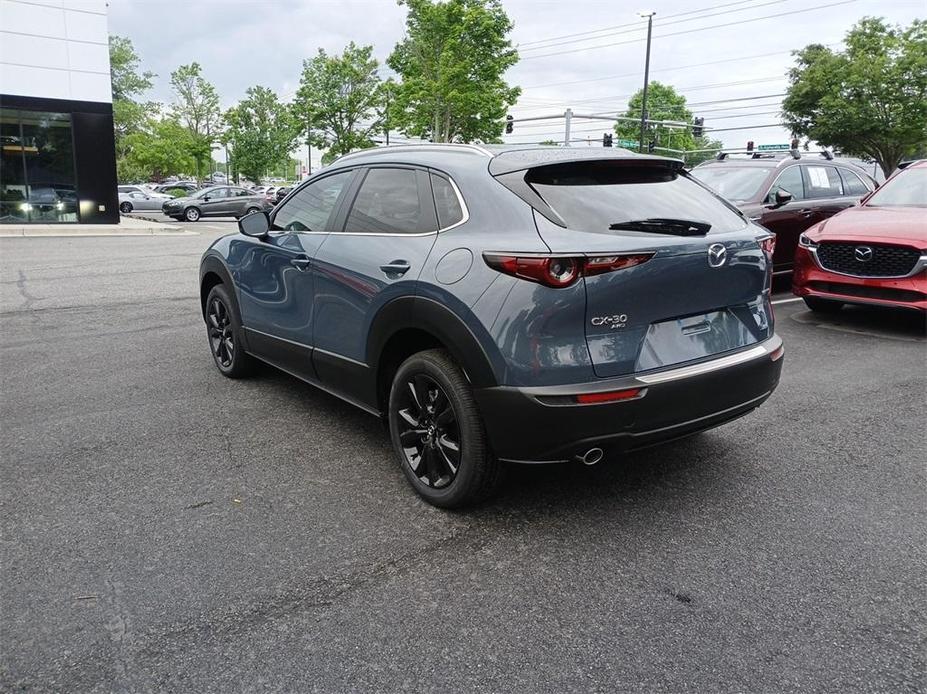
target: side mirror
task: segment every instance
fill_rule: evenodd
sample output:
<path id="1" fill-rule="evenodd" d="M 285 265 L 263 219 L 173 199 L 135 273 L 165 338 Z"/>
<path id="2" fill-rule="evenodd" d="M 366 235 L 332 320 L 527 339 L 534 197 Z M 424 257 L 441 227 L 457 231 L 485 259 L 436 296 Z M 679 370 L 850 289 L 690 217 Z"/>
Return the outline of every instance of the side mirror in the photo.
<path id="1" fill-rule="evenodd" d="M 774 208 L 782 206 L 786 204 L 791 201 L 793 197 L 791 193 L 785 190 L 781 189 L 777 189 L 773 197 L 774 198 L 774 202 L 770 207 Z"/>
<path id="2" fill-rule="evenodd" d="M 207 202 L 211 200 L 211 197 L 209 196 L 204 196 L 203 200 L 205 201 L 203 202 Z"/>
<path id="3" fill-rule="evenodd" d="M 241 217 L 238 221 L 239 230 L 242 234 L 250 237 L 259 238 L 263 238 L 267 236 L 270 228 L 270 222 L 268 214 L 263 211 L 258 211 Z"/>

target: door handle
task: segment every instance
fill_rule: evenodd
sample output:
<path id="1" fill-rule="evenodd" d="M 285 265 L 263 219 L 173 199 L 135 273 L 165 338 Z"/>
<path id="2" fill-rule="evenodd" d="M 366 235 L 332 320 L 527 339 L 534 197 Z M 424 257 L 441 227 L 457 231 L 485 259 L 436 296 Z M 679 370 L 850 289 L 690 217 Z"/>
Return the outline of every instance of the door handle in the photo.
<path id="1" fill-rule="evenodd" d="M 809 216 L 813 214 L 814 210 L 807 208 L 799 210 L 799 213 L 803 215 L 804 216 Z"/>
<path id="2" fill-rule="evenodd" d="M 300 255 L 290 260 L 290 264 L 294 266 L 298 269 L 302 271 L 308 270 L 311 264 L 311 260 L 308 256 L 304 255 Z"/>
<path id="3" fill-rule="evenodd" d="M 379 266 L 382 271 L 389 276 L 395 275 L 399 276 L 403 275 L 411 269 L 411 265 L 406 260 L 395 260 L 387 264 Z"/>

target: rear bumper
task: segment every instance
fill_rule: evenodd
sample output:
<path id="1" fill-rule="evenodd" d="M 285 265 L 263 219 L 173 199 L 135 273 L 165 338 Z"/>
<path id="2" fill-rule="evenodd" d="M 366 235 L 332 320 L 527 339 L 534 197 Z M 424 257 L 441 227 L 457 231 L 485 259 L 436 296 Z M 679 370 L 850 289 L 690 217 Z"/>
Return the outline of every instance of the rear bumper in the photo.
<path id="1" fill-rule="evenodd" d="M 801 297 L 811 296 L 851 303 L 890 306 L 923 310 L 927 310 L 927 272 L 922 269 L 910 276 L 895 278 L 863 278 L 826 271 L 819 266 L 806 248 L 798 247 L 796 251 L 796 261 L 793 276 L 793 293 Z"/>
<path id="2" fill-rule="evenodd" d="M 782 365 L 781 338 L 775 336 L 762 343 L 732 354 L 688 366 L 576 385 L 533 388 L 501 387 L 478 389 L 475 393 L 494 452 L 503 459 L 515 462 L 542 463 L 570 460 L 594 447 L 602 448 L 606 455 L 648 446 L 715 427 L 750 412 L 768 398 L 778 384 Z M 640 387 L 642 395 L 634 399 L 604 404 L 581 405 L 569 402 L 569 396 L 617 390 Z M 558 400 L 569 404 L 549 404 Z"/>

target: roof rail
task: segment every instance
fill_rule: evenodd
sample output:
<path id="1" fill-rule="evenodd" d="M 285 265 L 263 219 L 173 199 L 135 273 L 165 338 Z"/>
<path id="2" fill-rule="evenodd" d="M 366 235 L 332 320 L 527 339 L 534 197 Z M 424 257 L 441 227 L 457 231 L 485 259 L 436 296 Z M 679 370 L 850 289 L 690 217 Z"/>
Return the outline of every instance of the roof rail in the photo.
<path id="1" fill-rule="evenodd" d="M 458 143 L 424 143 L 418 144 L 389 145 L 382 147 L 374 147 L 356 151 L 341 156 L 332 163 L 339 162 L 361 155 L 374 155 L 398 152 L 433 151 L 435 150 L 466 151 L 482 155 L 490 158 L 494 156 L 490 151 L 478 145 Z"/>

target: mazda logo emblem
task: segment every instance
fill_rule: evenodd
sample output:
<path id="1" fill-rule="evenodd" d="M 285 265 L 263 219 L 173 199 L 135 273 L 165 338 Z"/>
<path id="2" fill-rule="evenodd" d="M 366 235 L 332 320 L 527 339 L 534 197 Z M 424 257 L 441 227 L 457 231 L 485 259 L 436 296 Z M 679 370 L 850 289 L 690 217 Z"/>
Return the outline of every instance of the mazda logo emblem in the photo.
<path id="1" fill-rule="evenodd" d="M 719 268 L 725 264 L 727 255 L 725 245 L 718 243 L 711 245 L 708 250 L 708 263 L 711 268 Z"/>
<path id="2" fill-rule="evenodd" d="M 873 250 L 871 247 L 863 246 L 859 246 L 855 248 L 854 253 L 856 260 L 863 262 L 867 262 L 871 260 L 873 256 Z"/>

